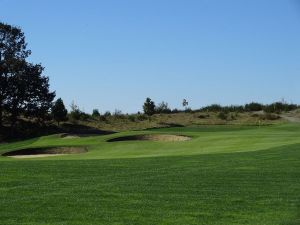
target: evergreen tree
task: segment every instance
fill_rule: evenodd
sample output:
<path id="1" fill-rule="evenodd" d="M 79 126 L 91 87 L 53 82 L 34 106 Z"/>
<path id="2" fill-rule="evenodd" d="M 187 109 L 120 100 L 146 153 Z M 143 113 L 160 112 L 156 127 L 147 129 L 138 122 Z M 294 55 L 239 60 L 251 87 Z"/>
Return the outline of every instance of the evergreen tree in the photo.
<path id="1" fill-rule="evenodd" d="M 93 109 L 92 116 L 95 117 L 99 117 L 100 115 L 99 110 L 97 109 Z"/>
<path id="2" fill-rule="evenodd" d="M 66 121 L 67 119 L 67 109 L 66 109 L 62 99 L 60 97 L 54 104 L 52 108 L 52 112 L 51 113 L 53 117 L 54 120 L 57 121 L 59 127 L 59 123 L 63 121 Z"/>
<path id="3" fill-rule="evenodd" d="M 145 102 L 143 106 L 144 113 L 149 116 L 153 115 L 155 112 L 155 103 L 148 97 Z"/>

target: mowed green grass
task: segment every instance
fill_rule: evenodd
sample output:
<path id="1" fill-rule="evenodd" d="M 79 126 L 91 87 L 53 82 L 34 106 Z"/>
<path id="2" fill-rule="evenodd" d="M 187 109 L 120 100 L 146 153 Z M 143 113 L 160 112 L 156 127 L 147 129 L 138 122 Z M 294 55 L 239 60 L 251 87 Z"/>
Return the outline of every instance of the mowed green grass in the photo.
<path id="1" fill-rule="evenodd" d="M 84 154 L 32 159 L 12 159 L 0 156 L 0 224 L 6 225 L 13 224 L 38 225 L 36 224 L 67 225 L 123 224 L 150 225 L 159 224 L 166 225 L 201 224 L 205 225 L 216 224 L 228 225 L 235 224 L 295 225 L 300 223 L 300 124 L 283 124 L 263 127 L 249 126 L 217 126 L 155 129 L 142 132 L 127 132 L 106 136 L 71 139 L 62 139 L 56 135 L 0 146 L 0 153 L 16 149 L 47 146 L 88 146 L 89 152 Z M 139 133 L 166 133 L 192 136 L 192 141 L 174 143 L 142 141 L 107 143 L 108 139 L 124 135 L 132 135 Z"/>

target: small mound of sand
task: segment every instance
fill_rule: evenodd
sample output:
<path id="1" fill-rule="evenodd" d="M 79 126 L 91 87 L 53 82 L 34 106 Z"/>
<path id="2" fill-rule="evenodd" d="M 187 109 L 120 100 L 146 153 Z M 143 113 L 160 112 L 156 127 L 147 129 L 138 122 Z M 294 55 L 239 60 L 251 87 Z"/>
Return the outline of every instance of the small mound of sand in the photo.
<path id="1" fill-rule="evenodd" d="M 69 139 L 80 138 L 80 136 L 75 134 L 63 134 L 59 136 L 64 139 Z"/>
<path id="2" fill-rule="evenodd" d="M 43 157 L 54 156 L 72 154 L 78 154 L 87 152 L 87 148 L 85 147 L 54 147 L 50 148 L 38 148 L 24 149 L 8 152 L 1 155 L 4 156 L 16 158 L 32 158 Z"/>
<path id="3" fill-rule="evenodd" d="M 191 140 L 191 138 L 186 136 L 179 135 L 161 134 L 147 134 L 145 135 L 139 135 L 129 136 L 119 137 L 108 140 L 108 142 L 128 141 L 160 141 L 171 142 L 186 141 Z"/>
<path id="4" fill-rule="evenodd" d="M 91 137 L 99 135 L 100 134 L 72 134 L 64 133 L 66 134 L 61 134 L 60 137 L 64 139 L 71 139 L 78 138 L 87 137 Z"/>

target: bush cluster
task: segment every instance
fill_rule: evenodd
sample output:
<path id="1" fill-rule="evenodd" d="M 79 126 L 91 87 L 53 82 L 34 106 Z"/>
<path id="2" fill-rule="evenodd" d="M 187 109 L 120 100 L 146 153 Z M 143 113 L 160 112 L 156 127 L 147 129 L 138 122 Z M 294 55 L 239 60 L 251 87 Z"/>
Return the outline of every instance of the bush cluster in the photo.
<path id="1" fill-rule="evenodd" d="M 226 113 L 233 112 L 238 112 L 236 113 L 243 112 L 248 112 L 263 111 L 267 113 L 278 113 L 291 111 L 296 109 L 300 107 L 299 106 L 295 104 L 290 104 L 282 102 L 277 102 L 270 104 L 266 104 L 266 105 L 258 103 L 253 102 L 248 104 L 242 105 L 241 105 L 222 106 L 218 104 L 214 104 L 207 106 L 204 107 L 197 111 L 204 112 L 213 112 L 217 113 L 222 112 Z"/>

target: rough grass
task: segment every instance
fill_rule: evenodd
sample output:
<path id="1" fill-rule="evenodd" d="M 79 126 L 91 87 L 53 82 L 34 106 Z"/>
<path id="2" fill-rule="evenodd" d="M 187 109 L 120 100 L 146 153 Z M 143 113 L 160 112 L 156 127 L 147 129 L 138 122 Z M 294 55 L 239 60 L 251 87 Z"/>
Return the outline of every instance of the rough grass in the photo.
<path id="1" fill-rule="evenodd" d="M 220 126 L 156 129 L 143 132 L 148 134 L 157 133 L 181 134 L 194 137 L 191 141 L 174 143 L 161 143 L 146 141 L 106 143 L 109 138 L 138 134 L 141 132 L 126 132 L 119 134 L 72 139 L 63 139 L 56 135 L 0 146 L 0 153 L 27 147 L 60 146 L 64 145 L 83 146 L 88 145 L 90 150 L 87 154 L 25 160 L 0 157 L 0 224 L 23 224 L 27 225 L 48 224 L 55 225 L 72 224 L 76 225 L 113 224 L 121 224 L 152 225 L 156 224 L 173 225 L 191 224 L 216 225 L 240 224 L 289 225 L 299 224 L 300 182 L 300 126 L 296 124 L 285 124 L 281 125 L 259 127 L 251 126 Z"/>
<path id="2" fill-rule="evenodd" d="M 256 125 L 273 124 L 278 123 L 282 121 L 279 116 L 276 120 L 263 116 L 265 115 L 261 112 L 258 116 L 255 112 L 253 113 L 243 112 L 245 113 L 230 113 L 226 114 L 226 119 L 221 119 L 218 117 L 218 113 L 210 112 L 195 112 L 191 113 L 162 114 L 156 114 L 150 117 L 141 117 L 144 119 L 140 119 L 141 115 L 123 115 L 120 117 L 110 116 L 112 117 L 107 117 L 103 120 L 94 118 L 93 120 L 81 121 L 79 123 L 102 130 L 119 131 L 138 130 L 156 127 L 160 128 L 161 127 L 187 126 L 210 125 Z"/>

